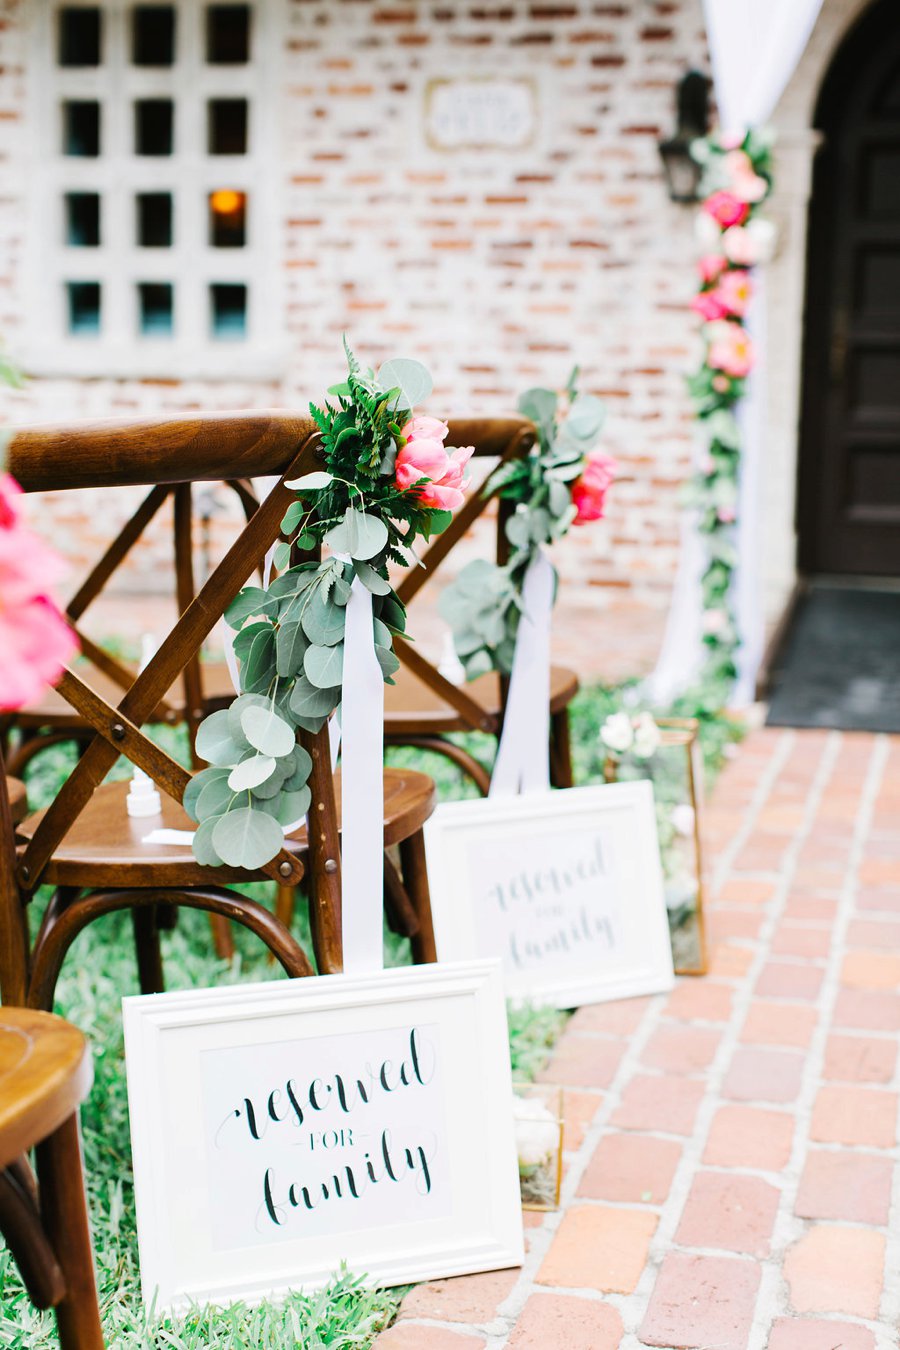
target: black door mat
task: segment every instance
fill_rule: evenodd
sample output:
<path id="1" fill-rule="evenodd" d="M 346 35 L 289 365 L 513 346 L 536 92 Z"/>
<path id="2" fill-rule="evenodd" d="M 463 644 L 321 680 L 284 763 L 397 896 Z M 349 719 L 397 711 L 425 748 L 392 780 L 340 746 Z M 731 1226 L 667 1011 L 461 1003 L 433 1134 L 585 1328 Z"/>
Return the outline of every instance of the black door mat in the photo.
<path id="1" fill-rule="evenodd" d="M 900 590 L 877 589 L 816 583 L 801 600 L 773 675 L 767 725 L 900 732 Z"/>

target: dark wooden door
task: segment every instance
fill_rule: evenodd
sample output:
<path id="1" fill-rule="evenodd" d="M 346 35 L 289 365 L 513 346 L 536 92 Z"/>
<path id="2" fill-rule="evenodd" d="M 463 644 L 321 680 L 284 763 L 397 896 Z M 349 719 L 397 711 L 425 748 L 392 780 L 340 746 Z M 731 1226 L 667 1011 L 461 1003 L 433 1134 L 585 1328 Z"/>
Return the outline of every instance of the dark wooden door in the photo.
<path id="1" fill-rule="evenodd" d="M 824 139 L 816 161 L 810 223 L 799 510 L 800 569 L 807 572 L 900 576 L 900 2 L 883 0 L 867 12 L 843 45 L 824 84 L 816 120 Z"/>

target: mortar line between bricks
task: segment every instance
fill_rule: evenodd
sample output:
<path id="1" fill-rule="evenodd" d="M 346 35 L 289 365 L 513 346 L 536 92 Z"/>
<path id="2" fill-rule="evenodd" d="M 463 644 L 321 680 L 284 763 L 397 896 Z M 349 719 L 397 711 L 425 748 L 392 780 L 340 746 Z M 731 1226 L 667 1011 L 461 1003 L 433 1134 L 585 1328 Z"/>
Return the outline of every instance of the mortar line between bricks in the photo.
<path id="1" fill-rule="evenodd" d="M 836 913 L 831 923 L 832 940 L 829 954 L 823 967 L 823 982 L 816 1000 L 818 1015 L 817 1024 L 803 1057 L 800 1090 L 793 1108 L 795 1127 L 791 1156 L 782 1176 L 778 1209 L 772 1235 L 772 1256 L 781 1263 L 780 1299 L 788 1309 L 789 1297 L 782 1264 L 788 1250 L 807 1230 L 807 1222 L 794 1213 L 800 1176 L 810 1153 L 810 1132 L 814 1100 L 820 1086 L 826 1043 L 840 986 L 840 971 L 846 947 L 846 932 L 853 912 L 856 886 L 855 879 L 862 856 L 877 794 L 887 756 L 885 739 L 879 738 L 874 744 L 861 790 Z M 770 1326 L 768 1322 L 759 1329 L 763 1339 L 756 1341 L 752 1333 L 749 1350 L 763 1350 Z M 842 1319 L 877 1329 L 878 1324 L 842 1314 Z"/>

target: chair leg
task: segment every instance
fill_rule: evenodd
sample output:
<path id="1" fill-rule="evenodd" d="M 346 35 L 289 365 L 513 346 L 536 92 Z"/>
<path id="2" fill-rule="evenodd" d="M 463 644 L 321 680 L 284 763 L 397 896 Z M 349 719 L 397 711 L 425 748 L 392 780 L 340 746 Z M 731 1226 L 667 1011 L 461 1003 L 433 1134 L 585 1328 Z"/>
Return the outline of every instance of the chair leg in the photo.
<path id="1" fill-rule="evenodd" d="M 218 958 L 229 962 L 233 960 L 235 955 L 235 946 L 230 924 L 227 918 L 220 914 L 210 913 L 210 925 L 215 952 Z"/>
<path id="2" fill-rule="evenodd" d="M 36 1157 L 43 1225 L 65 1276 L 66 1293 L 55 1309 L 61 1350 L 105 1350 L 99 1311 L 87 1206 L 85 1195 L 77 1115 L 73 1114 L 52 1134 L 37 1147 Z"/>
<path id="3" fill-rule="evenodd" d="M 558 788 L 568 788 L 574 785 L 568 712 L 565 708 L 551 715 L 551 761 L 553 785 Z"/>
<path id="4" fill-rule="evenodd" d="M 424 833 L 420 830 L 399 844 L 404 886 L 414 908 L 418 922 L 418 932 L 410 938 L 414 959 L 417 964 L 437 962 L 437 958 L 425 855 Z"/>
<path id="5" fill-rule="evenodd" d="M 157 919 L 158 913 L 156 906 L 151 905 L 141 908 L 133 908 L 131 912 L 134 934 L 140 990 L 142 994 L 162 993 L 165 988 L 163 968 Z"/>

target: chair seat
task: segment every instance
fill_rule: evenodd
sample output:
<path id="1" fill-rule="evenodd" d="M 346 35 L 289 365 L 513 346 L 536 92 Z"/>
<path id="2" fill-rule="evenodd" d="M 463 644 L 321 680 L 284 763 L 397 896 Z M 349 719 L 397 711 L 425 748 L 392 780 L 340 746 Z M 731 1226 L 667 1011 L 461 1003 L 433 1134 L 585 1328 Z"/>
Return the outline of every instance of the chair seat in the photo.
<path id="1" fill-rule="evenodd" d="M 268 879 L 260 873 L 231 868 L 202 867 L 194 859 L 189 845 L 144 844 L 144 836 L 161 827 L 187 831 L 197 828 L 177 802 L 161 792 L 162 817 L 131 818 L 126 810 L 127 782 L 101 784 L 67 834 L 41 878 L 48 883 L 97 889 L 107 887 L 187 887 Z M 435 786 L 428 776 L 408 769 L 384 769 L 384 846 L 401 842 L 420 829 L 435 809 Z M 292 853 L 304 854 L 308 845 L 305 825 L 285 841 Z M 20 842 L 31 838 L 43 812 L 28 817 L 16 830 Z M 335 775 L 335 791 L 340 825 L 340 770 Z"/>
<path id="2" fill-rule="evenodd" d="M 471 729 L 452 706 L 420 679 L 405 667 L 400 667 L 395 676 L 395 685 L 385 687 L 385 734 L 391 736 L 414 736 L 443 734 Z M 553 713 L 562 711 L 574 698 L 579 688 L 578 675 L 566 668 L 552 665 L 550 675 L 550 708 Z M 464 690 L 489 714 L 499 715 L 501 704 L 499 675 L 491 672 L 463 685 Z"/>
<path id="3" fill-rule="evenodd" d="M 18 825 L 28 815 L 28 808 L 25 784 L 17 778 L 6 777 L 6 785 L 13 824 Z"/>
<path id="4" fill-rule="evenodd" d="M 87 1095 L 92 1081 L 92 1063 L 85 1038 L 75 1027 L 53 1014 L 3 1005 L 0 1009 L 0 1170 L 51 1134 L 74 1112 Z"/>
<path id="5" fill-rule="evenodd" d="M 34 729 L 48 727 L 58 730 L 84 729 L 86 722 L 55 689 L 48 687 L 39 700 L 17 711 L 14 719 L 18 726 Z M 234 699 L 235 691 L 225 662 L 202 662 L 201 677 L 205 702 L 210 711 L 226 705 Z M 125 692 L 112 678 L 92 665 L 75 669 L 93 690 L 114 707 L 120 703 Z M 183 717 L 185 702 L 180 678 L 167 695 L 167 702 L 176 712 L 178 721 Z M 168 720 L 160 709 L 146 721 L 151 722 Z"/>

